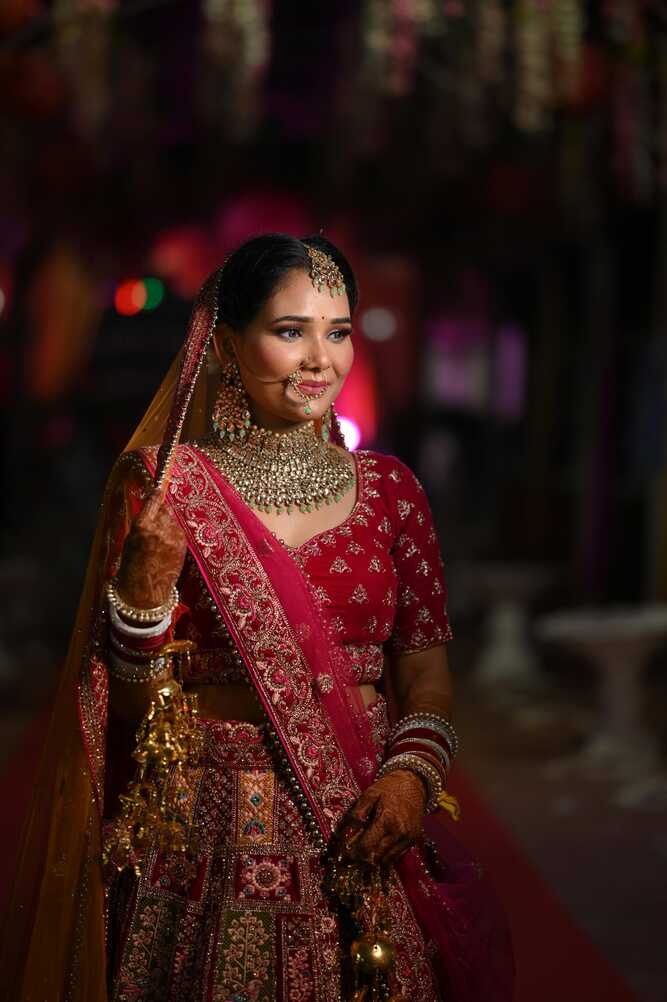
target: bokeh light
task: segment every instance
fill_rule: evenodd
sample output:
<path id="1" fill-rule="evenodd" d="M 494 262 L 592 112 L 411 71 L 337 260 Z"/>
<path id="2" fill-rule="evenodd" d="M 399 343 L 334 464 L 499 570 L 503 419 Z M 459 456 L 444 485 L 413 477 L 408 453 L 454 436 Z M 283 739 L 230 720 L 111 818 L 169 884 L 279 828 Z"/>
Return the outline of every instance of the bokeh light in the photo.
<path id="1" fill-rule="evenodd" d="M 149 277 L 142 280 L 134 279 L 124 281 L 116 288 L 114 299 L 115 306 L 118 313 L 124 316 L 132 316 L 144 310 L 151 311 L 155 309 L 163 302 L 165 290 L 164 284 L 159 278 Z"/>
<path id="2" fill-rule="evenodd" d="M 376 342 L 386 341 L 395 335 L 397 330 L 397 320 L 395 314 L 389 309 L 382 307 L 374 307 L 368 309 L 362 313 L 361 320 L 362 331 L 367 339 Z"/>
<path id="3" fill-rule="evenodd" d="M 117 288 L 114 297 L 115 308 L 120 315 L 127 316 L 131 316 L 137 314 L 145 307 L 147 300 L 147 293 L 144 281 L 133 279 L 122 282 Z"/>
<path id="4" fill-rule="evenodd" d="M 4 290 L 0 289 L 0 316 L 4 311 L 4 310 L 6 304 L 6 296 Z"/>
<path id="5" fill-rule="evenodd" d="M 144 309 L 149 311 L 157 308 L 162 302 L 164 298 L 164 284 L 160 279 L 152 277 L 143 279 L 143 284 L 146 294 L 146 299 Z"/>
<path id="6" fill-rule="evenodd" d="M 350 418 L 338 415 L 338 420 L 346 448 L 351 451 L 355 450 L 361 443 L 361 431 L 358 425 Z"/>

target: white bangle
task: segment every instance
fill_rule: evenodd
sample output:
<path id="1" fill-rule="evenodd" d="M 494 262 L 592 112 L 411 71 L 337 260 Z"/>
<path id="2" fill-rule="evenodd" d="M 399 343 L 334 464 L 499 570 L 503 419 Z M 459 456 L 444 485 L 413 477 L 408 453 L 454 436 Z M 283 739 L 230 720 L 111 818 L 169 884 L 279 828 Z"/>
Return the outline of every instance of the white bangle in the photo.
<path id="1" fill-rule="evenodd" d="M 123 620 L 113 605 L 109 602 L 108 606 L 111 622 L 113 626 L 118 632 L 127 636 L 148 639 L 158 636 L 166 632 L 171 624 L 171 613 L 167 614 L 159 623 L 145 626 L 134 626 L 127 623 Z"/>
<path id="2" fill-rule="evenodd" d="M 452 760 L 458 755 L 460 747 L 459 738 L 451 722 L 446 718 L 435 714 L 425 713 L 412 713 L 400 719 L 394 726 L 388 738 L 390 743 L 407 732 L 417 728 L 431 729 L 439 733 L 446 741 L 450 747 Z"/>

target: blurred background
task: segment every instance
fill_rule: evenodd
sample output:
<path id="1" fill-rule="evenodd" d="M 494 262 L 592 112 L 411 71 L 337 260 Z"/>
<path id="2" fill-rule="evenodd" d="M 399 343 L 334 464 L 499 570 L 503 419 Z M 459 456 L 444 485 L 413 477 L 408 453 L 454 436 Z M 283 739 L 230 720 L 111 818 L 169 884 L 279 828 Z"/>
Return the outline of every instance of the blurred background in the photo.
<path id="1" fill-rule="evenodd" d="M 0 4 L 0 662 L 0 753 L 8 783 L 15 777 L 32 721 L 48 701 L 66 647 L 104 481 L 183 338 L 193 296 L 202 281 L 243 238 L 270 229 L 301 235 L 321 229 L 349 255 L 362 286 L 354 340 L 358 361 L 338 405 L 350 445 L 397 453 L 420 474 L 433 505 L 447 569 L 455 640 L 449 647 L 465 749 L 460 766 L 486 808 L 468 834 L 488 860 L 506 902 L 515 898 L 521 999 L 550 1000 L 559 977 L 569 980 L 568 1000 L 667 999 L 663 944 L 667 886 L 667 781 L 664 768 L 667 709 L 667 6 L 663 0 L 346 0 L 327 5 L 245 0 L 4 0 Z"/>

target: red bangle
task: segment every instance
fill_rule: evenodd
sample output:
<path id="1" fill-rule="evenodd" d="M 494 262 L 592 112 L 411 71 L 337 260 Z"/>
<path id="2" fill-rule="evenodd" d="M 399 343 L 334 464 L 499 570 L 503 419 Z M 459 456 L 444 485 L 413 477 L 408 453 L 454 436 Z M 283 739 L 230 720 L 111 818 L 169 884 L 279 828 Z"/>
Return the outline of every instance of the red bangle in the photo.
<path id="1" fill-rule="evenodd" d="M 111 626 L 109 631 L 111 644 L 124 656 L 149 657 L 164 644 L 169 631 L 167 631 L 155 637 L 141 639 L 124 634 L 116 630 Z"/>
<path id="2" fill-rule="evenodd" d="M 448 779 L 448 773 L 441 759 L 434 754 L 428 752 L 422 748 L 416 748 L 409 754 L 417 755 L 432 766 L 437 769 L 442 781 L 443 787 L 445 787 Z M 386 761 L 390 761 L 396 754 L 393 749 L 387 757 Z"/>
<path id="3" fill-rule="evenodd" d="M 390 754 L 394 755 L 406 752 L 413 752 L 427 754 L 438 760 L 446 770 L 449 770 L 451 763 L 451 758 L 447 751 L 438 746 L 438 749 L 434 748 L 424 740 L 414 739 L 410 737 L 406 737 L 405 739 L 401 738 L 390 745 Z"/>
<path id="4" fill-rule="evenodd" d="M 397 743 L 407 739 L 411 740 L 421 738 L 432 741 L 440 745 L 452 760 L 454 756 L 452 746 L 442 734 L 437 730 L 422 726 L 418 727 L 404 729 L 392 742 L 392 746 Z"/>

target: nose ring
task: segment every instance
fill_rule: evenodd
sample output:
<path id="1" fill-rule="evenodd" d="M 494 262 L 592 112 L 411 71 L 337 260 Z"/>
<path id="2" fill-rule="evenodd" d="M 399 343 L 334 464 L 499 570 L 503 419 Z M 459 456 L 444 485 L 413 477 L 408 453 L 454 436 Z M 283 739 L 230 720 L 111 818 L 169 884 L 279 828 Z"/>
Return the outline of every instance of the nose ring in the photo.
<path id="1" fill-rule="evenodd" d="M 304 414 L 309 415 L 312 413 L 311 400 L 320 398 L 325 394 L 327 386 L 325 382 L 321 390 L 316 394 L 305 394 L 300 385 L 303 380 L 303 369 L 300 367 L 288 375 L 287 379 L 289 383 L 293 388 L 297 394 L 305 403 Z"/>

